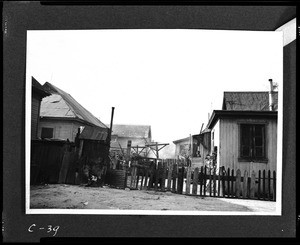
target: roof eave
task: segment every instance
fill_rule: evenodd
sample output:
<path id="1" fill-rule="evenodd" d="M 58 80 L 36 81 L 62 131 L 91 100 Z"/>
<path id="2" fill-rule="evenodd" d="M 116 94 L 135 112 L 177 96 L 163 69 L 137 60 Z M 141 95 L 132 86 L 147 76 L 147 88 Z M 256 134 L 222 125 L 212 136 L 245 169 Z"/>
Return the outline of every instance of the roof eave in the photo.
<path id="1" fill-rule="evenodd" d="M 259 117 L 276 118 L 278 114 L 278 112 L 276 111 L 243 111 L 223 110 L 214 110 L 210 118 L 208 123 L 207 128 L 212 129 L 215 125 L 219 119 L 224 118 L 243 117 Z"/>

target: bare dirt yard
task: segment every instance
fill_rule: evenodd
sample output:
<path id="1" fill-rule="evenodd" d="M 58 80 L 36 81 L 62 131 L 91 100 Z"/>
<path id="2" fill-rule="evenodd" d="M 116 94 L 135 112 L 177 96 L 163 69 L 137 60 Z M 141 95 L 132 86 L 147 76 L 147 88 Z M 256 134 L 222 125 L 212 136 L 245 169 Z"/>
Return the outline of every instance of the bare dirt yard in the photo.
<path id="1" fill-rule="evenodd" d="M 134 210 L 161 210 L 206 211 L 231 211 L 240 212 L 275 211 L 275 202 L 250 200 L 230 200 L 225 198 L 201 197 L 189 196 L 176 194 L 169 192 L 159 192 L 143 190 L 116 189 L 107 187 L 87 187 L 80 185 L 51 184 L 49 185 L 31 186 L 30 195 L 30 209 L 99 209 Z"/>

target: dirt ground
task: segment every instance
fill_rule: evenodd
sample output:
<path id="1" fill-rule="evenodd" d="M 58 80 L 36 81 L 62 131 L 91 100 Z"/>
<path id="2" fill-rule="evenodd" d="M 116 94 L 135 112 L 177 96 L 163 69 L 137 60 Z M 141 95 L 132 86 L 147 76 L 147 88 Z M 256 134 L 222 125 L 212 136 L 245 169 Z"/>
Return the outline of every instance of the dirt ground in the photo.
<path id="1" fill-rule="evenodd" d="M 218 211 L 252 212 L 263 211 L 270 212 L 275 211 L 275 202 L 250 200 L 241 200 L 221 198 L 205 197 L 200 197 L 181 195 L 168 192 L 156 192 L 152 190 L 129 190 L 117 189 L 106 187 L 89 187 L 73 185 L 57 184 L 52 184 L 41 186 L 31 186 L 30 195 L 30 209 L 104 209 L 135 210 L 163 210 Z"/>

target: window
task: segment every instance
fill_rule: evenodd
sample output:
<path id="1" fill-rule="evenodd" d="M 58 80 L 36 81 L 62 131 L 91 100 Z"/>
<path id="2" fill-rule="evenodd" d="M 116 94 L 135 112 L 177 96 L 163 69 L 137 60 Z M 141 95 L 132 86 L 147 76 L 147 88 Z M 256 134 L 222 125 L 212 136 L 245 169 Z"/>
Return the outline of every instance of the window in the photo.
<path id="1" fill-rule="evenodd" d="M 266 160 L 265 147 L 265 125 L 263 124 L 241 124 L 240 127 L 240 156 L 242 159 L 249 160 Z"/>
<path id="2" fill-rule="evenodd" d="M 42 127 L 41 136 L 42 139 L 47 138 L 53 138 L 53 128 L 48 128 Z"/>

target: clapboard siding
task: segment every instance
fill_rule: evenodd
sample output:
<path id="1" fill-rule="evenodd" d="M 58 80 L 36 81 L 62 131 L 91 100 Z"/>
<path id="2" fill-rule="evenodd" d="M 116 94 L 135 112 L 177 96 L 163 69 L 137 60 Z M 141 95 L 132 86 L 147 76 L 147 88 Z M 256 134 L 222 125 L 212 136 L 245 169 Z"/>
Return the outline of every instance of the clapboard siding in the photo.
<path id="1" fill-rule="evenodd" d="M 42 118 L 40 121 L 39 125 L 38 136 L 41 137 L 41 130 L 44 126 L 45 127 L 53 128 L 53 138 L 56 139 L 61 139 L 65 140 L 69 139 L 72 142 L 74 142 L 79 127 L 84 125 L 79 123 L 70 121 L 71 122 L 55 121 L 51 120 L 46 120 Z"/>
<path id="2" fill-rule="evenodd" d="M 269 170 L 273 171 L 276 170 L 277 152 L 277 120 L 259 120 L 247 119 L 243 120 L 233 119 L 220 119 L 220 131 L 219 154 L 219 162 L 220 166 L 224 166 L 227 168 L 233 169 L 235 170 L 240 169 L 242 173 L 246 170 L 250 174 L 253 170 L 256 172 L 259 170 Z M 268 162 L 240 162 L 239 159 L 239 123 L 250 123 L 255 123 L 259 122 L 266 123 L 266 151 Z"/>
<path id="3" fill-rule="evenodd" d="M 40 100 L 36 98 L 33 97 L 32 99 L 31 120 L 31 139 L 36 139 L 37 137 L 38 130 L 39 118 L 40 104 Z"/>

